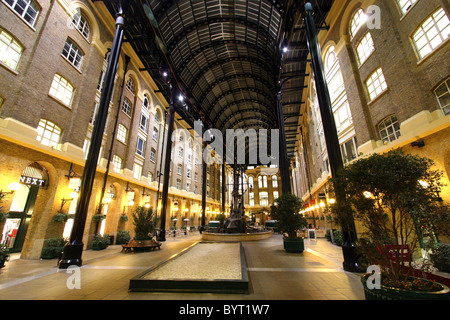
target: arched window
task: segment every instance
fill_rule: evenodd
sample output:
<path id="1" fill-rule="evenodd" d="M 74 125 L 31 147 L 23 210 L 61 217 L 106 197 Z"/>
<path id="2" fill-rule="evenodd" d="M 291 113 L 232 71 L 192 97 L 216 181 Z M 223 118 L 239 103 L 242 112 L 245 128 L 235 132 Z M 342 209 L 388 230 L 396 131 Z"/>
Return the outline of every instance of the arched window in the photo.
<path id="1" fill-rule="evenodd" d="M 277 188 L 278 186 L 278 182 L 277 177 L 278 176 L 274 175 L 272 177 L 272 187 Z"/>
<path id="2" fill-rule="evenodd" d="M 415 47 L 420 59 L 424 58 L 434 50 L 442 43 L 450 37 L 450 21 L 442 7 L 432 13 L 417 29 L 413 34 L 412 37 Z"/>
<path id="3" fill-rule="evenodd" d="M 89 40 L 90 32 L 91 32 L 91 28 L 87 20 L 84 16 L 85 15 L 80 14 L 80 12 L 77 12 L 74 16 L 72 22 L 72 23 L 76 28 L 83 36 L 85 38 L 88 40 Z"/>
<path id="4" fill-rule="evenodd" d="M 59 74 L 55 74 L 49 91 L 49 94 L 53 97 L 61 102 L 67 106 L 69 106 L 71 102 L 74 90 L 74 88 L 69 82 L 69 81 L 60 75 Z"/>
<path id="5" fill-rule="evenodd" d="M 62 55 L 74 66 L 78 69 L 80 69 L 83 56 L 84 56 L 83 52 L 79 48 L 70 38 L 67 38 L 66 42 L 63 48 Z"/>
<path id="6" fill-rule="evenodd" d="M 61 138 L 62 130 L 59 126 L 52 122 L 48 120 L 44 119 L 40 119 L 37 130 L 37 135 L 36 140 L 40 142 L 44 145 L 56 148 Z"/>
<path id="7" fill-rule="evenodd" d="M 126 82 L 126 87 L 134 96 L 136 89 L 135 83 L 132 77 L 130 76 L 129 76 Z"/>
<path id="8" fill-rule="evenodd" d="M 354 14 L 351 20 L 350 25 L 350 36 L 352 40 L 353 38 L 362 26 L 366 23 L 367 19 L 367 17 L 365 13 L 362 9 L 358 9 Z"/>
<path id="9" fill-rule="evenodd" d="M 150 108 L 150 104 L 149 99 L 146 93 L 144 96 L 143 107 L 148 110 Z"/>
<path id="10" fill-rule="evenodd" d="M 325 57 L 325 69 L 326 79 L 329 89 L 333 112 L 335 117 L 336 125 L 338 133 L 342 131 L 352 123 L 352 118 L 345 89 L 343 77 L 337 57 L 334 51 L 334 46 L 331 46 L 327 51 Z"/>
<path id="11" fill-rule="evenodd" d="M 381 139 L 382 139 L 384 143 L 388 143 L 393 141 L 399 138 L 401 134 L 400 133 L 400 126 L 398 122 L 397 118 L 395 115 L 391 115 L 380 122 L 377 127 Z"/>
<path id="12" fill-rule="evenodd" d="M 13 69 L 16 70 L 21 57 L 22 56 L 23 48 L 9 33 L 4 30 L 0 28 L 0 61 L 4 64 Z"/>

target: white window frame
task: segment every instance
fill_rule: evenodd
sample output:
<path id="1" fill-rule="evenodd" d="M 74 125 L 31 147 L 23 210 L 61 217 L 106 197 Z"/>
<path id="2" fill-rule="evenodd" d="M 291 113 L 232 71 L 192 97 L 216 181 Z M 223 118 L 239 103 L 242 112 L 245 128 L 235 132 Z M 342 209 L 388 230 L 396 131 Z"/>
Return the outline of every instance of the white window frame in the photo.
<path id="1" fill-rule="evenodd" d="M 364 24 L 367 20 L 367 16 L 365 12 L 360 8 L 355 11 L 355 12 L 352 16 L 349 27 L 350 39 L 353 39 L 354 37 Z"/>
<path id="2" fill-rule="evenodd" d="M 122 124 L 119 124 L 118 127 L 117 134 L 116 136 L 117 140 L 125 144 L 127 143 L 127 140 L 128 130 L 126 126 Z"/>
<path id="3" fill-rule="evenodd" d="M 358 58 L 359 64 L 360 66 L 372 55 L 375 50 L 375 48 L 373 40 L 370 32 L 367 32 L 361 39 L 355 48 Z"/>
<path id="4" fill-rule="evenodd" d="M 259 205 L 262 206 L 268 206 L 269 204 L 269 199 L 268 192 L 266 191 L 261 191 L 263 192 L 259 192 Z"/>
<path id="5" fill-rule="evenodd" d="M 113 168 L 112 166 L 113 171 L 118 172 L 116 173 L 121 173 L 122 167 L 122 162 L 123 162 L 122 158 L 117 155 L 113 155 L 112 162 Z"/>
<path id="6" fill-rule="evenodd" d="M 138 136 L 137 138 L 136 145 L 136 154 L 140 155 L 140 156 L 144 157 L 146 145 L 146 142 L 144 138 Z M 142 149 L 141 147 L 142 145 Z M 140 143 L 141 142 L 143 143 Z"/>
<path id="7" fill-rule="evenodd" d="M 4 4 L 5 3 L 20 17 L 29 25 L 32 27 L 34 27 L 40 12 L 40 8 L 36 1 L 32 0 L 22 0 L 20 1 L 26 2 L 24 8 L 23 8 L 18 4 L 19 0 L 3 0 Z M 19 9 L 23 10 L 21 14 L 19 11 L 20 11 Z"/>
<path id="8" fill-rule="evenodd" d="M 67 38 L 63 48 L 62 55 L 69 63 L 79 70 L 81 69 L 81 66 L 84 54 L 78 46 L 72 39 L 68 38 Z"/>
<path id="9" fill-rule="evenodd" d="M 436 50 L 438 47 L 450 37 L 450 21 L 442 7 L 440 8 L 427 17 L 421 24 L 414 32 L 411 37 L 412 40 L 417 53 L 420 60 L 426 57 Z"/>
<path id="10" fill-rule="evenodd" d="M 61 138 L 62 130 L 59 126 L 52 122 L 46 119 L 40 119 L 37 129 L 37 135 L 36 140 L 42 144 L 50 147 L 57 148 Z"/>
<path id="11" fill-rule="evenodd" d="M 445 116 L 450 114 L 450 78 L 448 78 L 448 79 L 438 86 L 436 90 L 434 92 L 435 95 L 439 105 Z M 447 96 L 447 101 L 449 101 L 445 106 L 443 103 L 443 99 L 441 99 L 445 96 Z M 446 89 L 446 91 L 441 93 L 439 92 L 438 94 L 438 91 L 441 87 L 445 89 Z"/>
<path id="12" fill-rule="evenodd" d="M 73 97 L 74 89 L 73 85 L 65 78 L 59 74 L 57 72 L 54 76 L 49 92 L 49 95 L 53 97 L 62 103 L 67 106 L 70 106 Z"/>
<path id="13" fill-rule="evenodd" d="M 121 108 L 122 112 L 124 112 L 127 116 L 131 117 L 132 106 L 132 102 L 127 98 L 125 97 L 123 100 Z"/>
<path id="14" fill-rule="evenodd" d="M 5 29 L 0 28 L 0 62 L 13 70 L 17 70 L 24 49 L 20 43 L 9 33 Z"/>
<path id="15" fill-rule="evenodd" d="M 142 169 L 143 169 L 142 165 L 135 163 L 134 162 L 133 171 L 133 177 L 138 180 L 141 180 L 142 173 Z"/>
<path id="16" fill-rule="evenodd" d="M 398 0 L 396 1 L 403 15 L 404 15 L 410 11 L 410 10 L 413 6 L 418 0 Z"/>
<path id="17" fill-rule="evenodd" d="M 377 126 L 377 130 L 380 137 L 383 142 L 384 143 L 388 143 L 396 140 L 401 136 L 400 129 L 400 125 L 396 116 L 394 115 L 390 115 L 382 120 Z"/>
<path id="18" fill-rule="evenodd" d="M 388 88 L 384 75 L 384 74 L 381 67 L 375 70 L 368 78 L 365 83 L 366 84 L 366 88 L 369 96 L 369 100 L 372 101 L 374 100 L 385 92 Z"/>
<path id="19" fill-rule="evenodd" d="M 85 16 L 79 12 L 78 12 L 73 16 L 72 23 L 75 27 L 85 39 L 89 41 L 89 37 L 91 32 L 91 28 L 89 23 Z"/>

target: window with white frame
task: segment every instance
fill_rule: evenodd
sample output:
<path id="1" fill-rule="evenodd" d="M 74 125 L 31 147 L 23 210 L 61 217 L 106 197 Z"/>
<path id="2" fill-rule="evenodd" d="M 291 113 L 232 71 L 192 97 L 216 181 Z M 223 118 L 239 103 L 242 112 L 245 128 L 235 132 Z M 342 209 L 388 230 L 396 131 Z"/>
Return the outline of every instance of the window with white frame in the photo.
<path id="1" fill-rule="evenodd" d="M 176 188 L 179 190 L 181 190 L 181 180 L 179 179 L 177 179 L 176 184 Z"/>
<path id="2" fill-rule="evenodd" d="M 121 110 L 126 114 L 131 117 L 132 104 L 130 100 L 129 99 L 125 97 L 122 104 Z"/>
<path id="3" fill-rule="evenodd" d="M 192 183 L 188 182 L 186 184 L 186 191 L 190 191 L 190 188 L 191 184 Z"/>
<path id="4" fill-rule="evenodd" d="M 186 177 L 187 179 L 191 179 L 191 175 L 192 169 L 188 167 L 186 171 Z"/>
<path id="5" fill-rule="evenodd" d="M 255 205 L 254 202 L 254 194 L 253 192 L 249 192 L 249 206 L 253 206 Z"/>
<path id="6" fill-rule="evenodd" d="M 78 69 L 80 69 L 82 60 L 84 54 L 82 52 L 74 42 L 69 38 L 67 38 L 65 44 L 63 48 L 62 55 L 74 66 Z"/>
<path id="7" fill-rule="evenodd" d="M 409 11 L 413 4 L 417 2 L 419 0 L 397 0 L 397 2 L 402 12 L 402 14 L 406 14 Z"/>
<path id="8" fill-rule="evenodd" d="M 277 200 L 279 196 L 279 192 L 278 191 L 274 191 L 273 194 L 274 201 L 276 198 Z"/>
<path id="9" fill-rule="evenodd" d="M 143 107 L 148 110 L 149 110 L 150 106 L 149 99 L 146 93 L 144 96 Z"/>
<path id="10" fill-rule="evenodd" d="M 272 186 L 273 188 L 277 188 L 278 186 L 278 180 L 276 175 L 273 175 L 272 178 Z"/>
<path id="11" fill-rule="evenodd" d="M 140 129 L 146 133 L 147 133 L 148 123 L 148 116 L 143 112 L 142 111 L 141 116 L 139 126 Z"/>
<path id="12" fill-rule="evenodd" d="M 367 32 L 364 36 L 360 41 L 356 47 L 357 57 L 358 55 L 359 64 L 362 65 L 375 50 L 374 44 L 370 32 Z"/>
<path id="13" fill-rule="evenodd" d="M 48 146 L 56 148 L 61 138 L 62 129 L 54 123 L 48 120 L 44 119 L 40 119 L 37 129 L 37 135 L 36 140 L 40 142 L 42 144 L 46 146 Z"/>
<path id="14" fill-rule="evenodd" d="M 445 81 L 434 91 L 440 107 L 444 113 L 444 115 L 449 115 L 450 113 L 450 78 Z"/>
<path id="15" fill-rule="evenodd" d="M 375 72 L 371 74 L 366 82 L 366 87 L 368 91 L 369 97 L 371 101 L 373 100 L 381 94 L 387 89 L 387 86 L 383 72 L 381 68 L 378 68 Z"/>
<path id="16" fill-rule="evenodd" d="M 367 19 L 367 15 L 365 13 L 362 9 L 358 9 L 354 14 L 351 20 L 350 25 L 350 35 L 351 39 L 353 38 L 362 26 L 366 23 Z"/>
<path id="17" fill-rule="evenodd" d="M 89 41 L 89 37 L 91 29 L 89 24 L 86 18 L 79 12 L 77 12 L 74 16 L 72 22 L 72 23 L 76 28 L 83 36 L 85 38 Z"/>
<path id="18" fill-rule="evenodd" d="M 118 125 L 117 136 L 117 140 L 118 140 L 123 143 L 126 144 L 127 138 L 127 133 L 128 129 L 122 124 L 120 124 Z"/>
<path id="19" fill-rule="evenodd" d="M 158 129 L 155 127 L 153 127 L 153 129 L 152 136 L 153 140 L 158 141 Z"/>
<path id="20" fill-rule="evenodd" d="M 134 162 L 133 173 L 133 177 L 138 180 L 141 180 L 142 172 L 142 165 L 135 163 Z"/>
<path id="21" fill-rule="evenodd" d="M 260 206 L 267 206 L 269 205 L 268 192 L 260 192 L 259 195 L 259 202 Z"/>
<path id="22" fill-rule="evenodd" d="M 126 82 L 126 87 L 134 96 L 136 88 L 135 86 L 135 83 L 132 77 L 128 77 L 127 81 Z"/>
<path id="23" fill-rule="evenodd" d="M 253 188 L 254 186 L 254 178 L 251 176 L 250 175 L 248 179 L 249 187 L 249 188 Z"/>
<path id="24" fill-rule="evenodd" d="M 152 162 L 155 162 L 156 154 L 156 150 L 153 148 L 151 148 L 150 155 L 149 157 Z"/>
<path id="25" fill-rule="evenodd" d="M 144 156 L 145 150 L 145 140 L 140 137 L 138 137 L 137 140 L 136 149 L 136 153 L 141 156 Z"/>
<path id="26" fill-rule="evenodd" d="M 18 64 L 22 55 L 23 48 L 9 33 L 4 30 L 0 28 L 0 61 L 12 69 L 17 70 Z"/>
<path id="27" fill-rule="evenodd" d="M 357 158 L 357 144 L 356 137 L 352 137 L 351 139 L 341 144 L 341 152 L 344 164 L 356 158 Z"/>
<path id="28" fill-rule="evenodd" d="M 156 110 L 155 115 L 155 121 L 158 125 L 160 123 L 161 115 L 159 111 L 160 110 Z"/>
<path id="29" fill-rule="evenodd" d="M 181 158 L 183 158 L 183 148 L 181 147 L 179 147 L 178 152 L 178 156 Z"/>
<path id="30" fill-rule="evenodd" d="M 122 168 L 122 158 L 117 155 L 113 155 L 112 162 L 112 168 L 114 172 L 120 173 Z"/>
<path id="31" fill-rule="evenodd" d="M 60 101 L 64 104 L 68 106 L 70 105 L 72 98 L 74 90 L 74 88 L 69 82 L 69 81 L 60 75 L 59 74 L 55 74 L 49 91 L 49 94 L 53 97 Z"/>
<path id="32" fill-rule="evenodd" d="M 150 184 L 153 180 L 153 173 L 149 172 L 148 173 L 148 181 Z"/>
<path id="33" fill-rule="evenodd" d="M 198 181 L 198 174 L 196 171 L 194 174 L 194 181 Z"/>
<path id="34" fill-rule="evenodd" d="M 177 173 L 178 175 L 182 175 L 182 173 L 183 169 L 181 164 L 178 164 L 177 169 Z"/>
<path id="35" fill-rule="evenodd" d="M 31 0 L 4 0 L 2 1 L 9 5 L 12 9 L 32 27 L 34 26 L 40 11 L 38 4 L 35 1 Z"/>
<path id="36" fill-rule="evenodd" d="M 434 50 L 442 43 L 449 38 L 450 34 L 450 21 L 442 7 L 431 14 L 418 28 L 413 34 L 412 37 L 413 41 L 420 59 L 424 58 Z"/>
<path id="37" fill-rule="evenodd" d="M 394 115 L 393 115 L 386 118 L 379 123 L 377 127 L 380 137 L 384 143 L 388 143 L 393 141 L 399 138 L 401 134 L 400 133 L 400 126 L 396 116 Z"/>

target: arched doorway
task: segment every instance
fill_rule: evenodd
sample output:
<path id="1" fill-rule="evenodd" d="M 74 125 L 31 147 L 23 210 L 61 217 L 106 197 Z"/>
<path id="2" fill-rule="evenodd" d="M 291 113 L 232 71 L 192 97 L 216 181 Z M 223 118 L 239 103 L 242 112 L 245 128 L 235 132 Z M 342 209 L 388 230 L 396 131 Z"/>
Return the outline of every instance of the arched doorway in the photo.
<path id="1" fill-rule="evenodd" d="M 40 188 L 46 188 L 48 185 L 48 171 L 42 166 L 36 162 L 29 165 L 22 173 L 19 179 L 20 187 L 15 193 L 9 209 L 8 217 L 3 227 L 1 238 L 1 244 L 5 244 L 11 253 L 20 252 L 23 247 L 25 238 L 34 208 L 38 192 Z"/>

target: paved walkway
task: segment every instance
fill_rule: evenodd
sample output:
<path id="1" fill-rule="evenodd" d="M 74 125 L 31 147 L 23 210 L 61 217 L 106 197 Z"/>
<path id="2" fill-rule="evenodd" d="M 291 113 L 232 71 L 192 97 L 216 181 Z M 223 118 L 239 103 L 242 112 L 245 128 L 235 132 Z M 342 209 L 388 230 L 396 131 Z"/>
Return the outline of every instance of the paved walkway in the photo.
<path id="1" fill-rule="evenodd" d="M 12 255 L 11 261 L 6 263 L 6 267 L 0 270 L 0 300 L 30 300 L 146 300 L 363 300 L 364 296 L 358 274 L 345 272 L 342 268 L 342 249 L 322 238 L 315 241 L 305 240 L 305 252 L 301 254 L 286 253 L 283 248 L 281 235 L 274 235 L 271 239 L 255 242 L 243 242 L 247 263 L 250 286 L 250 294 L 213 294 L 128 292 L 129 280 L 170 257 L 196 242 L 201 241 L 200 234 L 187 237 L 167 240 L 158 251 L 138 253 L 121 253 L 121 247 L 115 245 L 101 251 L 86 250 L 83 254 L 83 265 L 81 269 L 80 288 L 70 289 L 67 284 L 72 274 L 64 270 L 57 270 L 56 260 L 19 260 L 16 255 Z"/>

